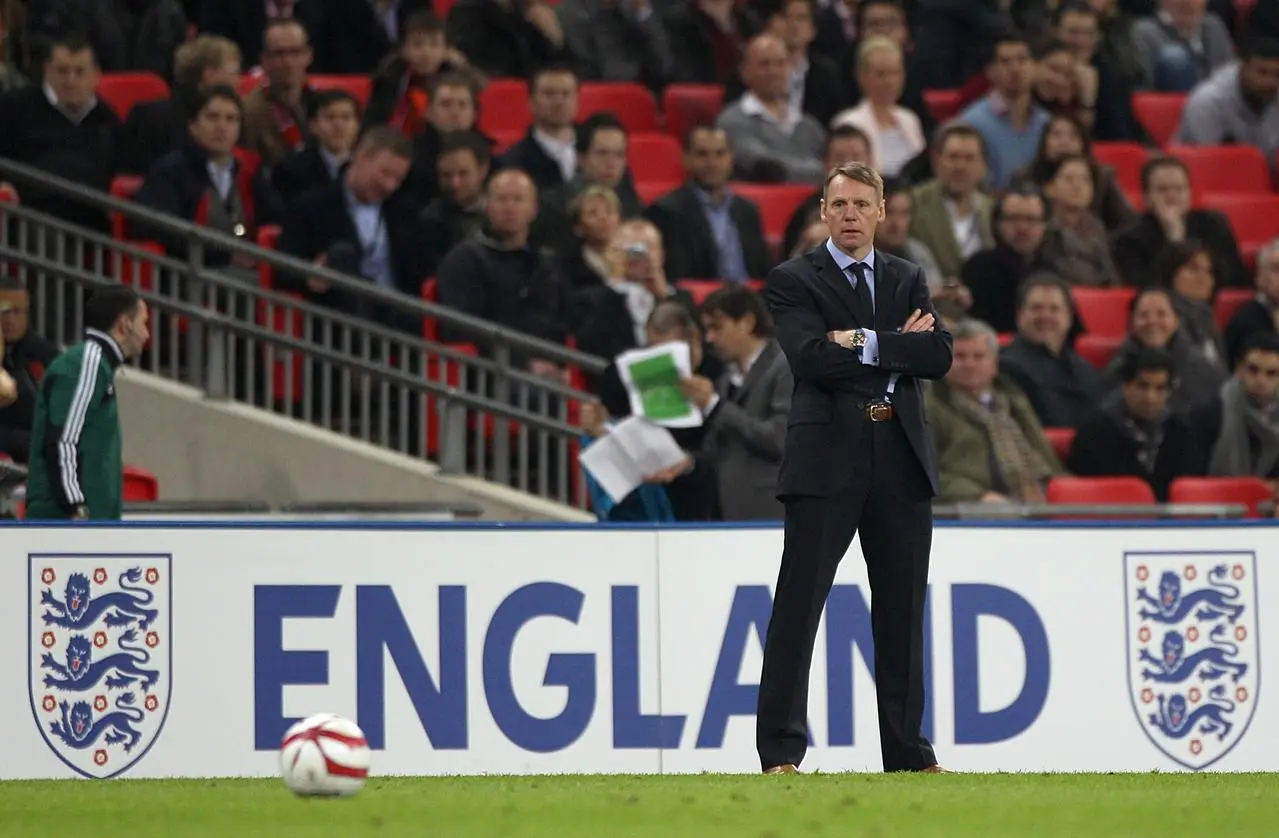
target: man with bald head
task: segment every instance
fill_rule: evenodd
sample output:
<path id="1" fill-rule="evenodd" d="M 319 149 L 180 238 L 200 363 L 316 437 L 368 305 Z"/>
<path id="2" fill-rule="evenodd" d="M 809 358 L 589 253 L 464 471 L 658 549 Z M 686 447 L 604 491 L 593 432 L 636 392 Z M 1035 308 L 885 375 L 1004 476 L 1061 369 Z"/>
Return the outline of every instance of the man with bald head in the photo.
<path id="1" fill-rule="evenodd" d="M 520 169 L 506 169 L 495 174 L 488 184 L 483 225 L 476 236 L 456 246 L 444 258 L 438 269 L 438 302 L 464 312 L 549 341 L 563 342 L 567 335 L 567 297 L 556 260 L 530 245 L 530 231 L 538 213 L 537 188 L 529 175 Z M 547 361 L 523 359 L 524 365 L 537 374 L 558 375 L 559 370 Z M 442 341 L 469 341 L 474 337 L 442 328 Z"/>
<path id="2" fill-rule="evenodd" d="M 728 135 L 736 161 L 738 177 L 751 180 L 820 183 L 824 175 L 822 157 L 825 144 L 825 130 L 813 117 L 802 112 L 789 97 L 791 59 L 782 40 L 766 34 L 755 37 L 749 44 L 741 69 L 741 77 L 748 90 L 720 114 L 716 124 Z"/>

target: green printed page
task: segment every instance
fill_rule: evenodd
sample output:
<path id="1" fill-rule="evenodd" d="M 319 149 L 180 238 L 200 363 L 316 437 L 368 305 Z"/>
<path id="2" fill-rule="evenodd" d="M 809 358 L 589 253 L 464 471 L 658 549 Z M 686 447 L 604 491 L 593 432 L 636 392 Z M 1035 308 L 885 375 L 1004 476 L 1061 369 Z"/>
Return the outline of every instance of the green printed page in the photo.
<path id="1" fill-rule="evenodd" d="M 673 356 L 669 354 L 661 354 L 633 362 L 628 367 L 632 381 L 639 393 L 644 417 L 657 423 L 685 418 L 690 414 L 691 406 L 679 388 L 680 374 Z"/>

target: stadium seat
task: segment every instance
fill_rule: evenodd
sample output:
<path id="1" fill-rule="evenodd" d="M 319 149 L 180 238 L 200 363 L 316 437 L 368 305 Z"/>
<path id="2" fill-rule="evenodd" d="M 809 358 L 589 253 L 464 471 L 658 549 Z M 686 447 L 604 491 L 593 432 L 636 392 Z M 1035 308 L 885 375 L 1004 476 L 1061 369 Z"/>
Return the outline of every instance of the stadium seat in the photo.
<path id="1" fill-rule="evenodd" d="M 1241 256 L 1250 271 L 1255 269 L 1257 251 L 1269 241 L 1279 235 L 1279 194 L 1265 194 L 1207 193 L 1202 196 L 1200 206 L 1218 210 L 1227 216 L 1238 243 Z"/>
<path id="2" fill-rule="evenodd" d="M 639 84 L 618 82 L 583 82 L 579 88 L 577 117 L 578 121 L 598 112 L 612 112 L 629 133 L 656 132 L 662 128 L 654 95 L 649 89 Z"/>
<path id="3" fill-rule="evenodd" d="M 684 179 L 679 180 L 664 180 L 648 181 L 636 179 L 635 184 L 637 193 L 642 203 L 646 206 L 684 185 Z"/>
<path id="4" fill-rule="evenodd" d="M 1108 335 L 1086 334 L 1078 335 L 1075 344 L 1075 349 L 1078 354 L 1098 370 L 1102 372 L 1114 357 L 1123 341 L 1122 337 Z"/>
<path id="5" fill-rule="evenodd" d="M 494 157 L 502 155 L 521 140 L 526 133 L 522 131 L 497 131 L 495 132 L 490 132 L 488 136 L 493 140 L 493 144 L 491 152 Z"/>
<path id="6" fill-rule="evenodd" d="M 1243 504 L 1249 508 L 1246 517 L 1253 518 L 1263 517 L 1259 503 L 1275 501 L 1275 494 L 1266 481 L 1258 477 L 1179 477 L 1171 482 L 1169 490 L 1169 503 L 1221 504 Z M 1268 513 L 1273 516 L 1273 509 Z"/>
<path id="7" fill-rule="evenodd" d="M 168 84 L 159 76 L 149 72 L 102 73 L 96 91 L 97 95 L 112 108 L 121 121 L 125 120 L 132 109 L 137 103 L 168 98 L 171 92 Z"/>
<path id="8" fill-rule="evenodd" d="M 521 134 L 527 131 L 532 119 L 528 101 L 528 87 L 525 79 L 505 78 L 492 79 L 480 95 L 478 120 L 477 125 L 482 132 L 491 135 L 502 132 L 515 132 Z"/>
<path id="9" fill-rule="evenodd" d="M 923 100 L 930 113 L 938 123 L 944 123 L 960 112 L 962 101 L 962 91 L 958 89 L 933 89 L 923 91 Z"/>
<path id="10" fill-rule="evenodd" d="M 1129 324 L 1129 306 L 1136 292 L 1135 288 L 1130 287 L 1108 288 L 1095 288 L 1080 286 L 1072 286 L 1071 292 L 1079 319 L 1087 333 L 1094 336 L 1115 337 L 1121 338 L 1127 333 Z"/>
<path id="11" fill-rule="evenodd" d="M 125 465 L 123 469 L 123 501 L 128 502 L 153 502 L 159 500 L 159 485 L 157 477 L 149 471 L 135 466 Z"/>
<path id="12" fill-rule="evenodd" d="M 816 189 L 810 184 L 771 184 L 744 182 L 734 182 L 731 187 L 737 196 L 754 201 L 759 209 L 766 238 L 774 253 L 778 252 L 788 224 L 795 211 Z"/>
<path id="13" fill-rule="evenodd" d="M 723 106 L 725 91 L 722 85 L 696 84 L 670 84 L 664 90 L 662 96 L 662 106 L 665 119 L 665 130 L 682 144 L 691 128 L 698 125 L 713 125 Z"/>
<path id="14" fill-rule="evenodd" d="M 1016 336 L 1014 332 L 1001 332 L 997 334 L 997 340 L 998 344 L 1001 348 L 1010 346 L 1014 340 Z"/>
<path id="15" fill-rule="evenodd" d="M 1239 193 L 1266 194 L 1271 192 L 1271 176 L 1267 160 L 1258 148 L 1248 145 L 1228 146 L 1170 146 L 1167 151 L 1181 160 L 1186 166 L 1189 173 L 1192 189 L 1196 194 L 1213 193 Z"/>
<path id="16" fill-rule="evenodd" d="M 1066 427 L 1044 427 L 1044 433 L 1046 438 L 1050 443 L 1059 460 L 1064 464 L 1069 458 L 1071 448 L 1076 432 L 1074 428 Z"/>
<path id="17" fill-rule="evenodd" d="M 632 176 L 637 181 L 682 181 L 685 177 L 682 146 L 674 138 L 664 133 L 647 132 L 634 134 L 630 137 L 628 151 L 628 162 Z"/>
<path id="18" fill-rule="evenodd" d="M 1180 123 L 1181 113 L 1187 98 L 1187 93 L 1143 91 L 1134 93 L 1131 102 L 1135 117 L 1151 138 L 1155 142 L 1161 147 L 1167 147 L 1172 140 Z"/>
<path id="19" fill-rule="evenodd" d="M 1087 477 L 1064 476 L 1051 478 L 1045 497 L 1050 504 L 1155 504 L 1156 499 L 1152 489 L 1146 481 L 1135 476 Z"/>
<path id="20" fill-rule="evenodd" d="M 359 102 L 361 110 L 366 107 L 371 94 L 372 80 L 369 75 L 311 75 L 308 80 L 312 88 L 318 91 L 335 90 L 343 90 L 349 92 Z"/>
<path id="21" fill-rule="evenodd" d="M 302 355 L 262 344 L 261 350 L 270 368 L 272 398 L 279 404 L 298 403 L 302 399 L 303 387 L 304 364 Z M 257 314 L 258 325 L 275 333 L 300 340 L 305 336 L 304 317 L 302 311 L 283 305 L 272 305 L 266 300 L 259 300 Z M 277 225 L 264 225 L 258 231 L 256 244 L 267 249 L 276 250 L 281 230 Z M 261 261 L 258 266 L 260 289 L 275 290 L 273 267 Z M 287 293 L 288 298 L 302 300 L 301 294 Z"/>
<path id="22" fill-rule="evenodd" d="M 124 201 L 131 201 L 144 183 L 142 177 L 130 175 L 118 175 L 112 181 L 109 192 L 111 196 Z M 113 238 L 118 241 L 128 241 L 127 222 L 123 214 L 118 212 L 110 212 L 110 219 Z"/>
<path id="23" fill-rule="evenodd" d="M 675 283 L 679 288 L 689 293 L 695 306 L 700 306 L 705 299 L 712 293 L 725 285 L 724 280 L 714 279 L 680 279 Z"/>
<path id="24" fill-rule="evenodd" d="M 1249 288 L 1224 288 L 1217 292 L 1214 302 L 1214 320 L 1218 329 L 1223 330 L 1237 310 L 1245 303 L 1256 298 L 1257 294 L 1256 290 Z"/>
<path id="25" fill-rule="evenodd" d="M 1138 143 L 1128 142 L 1096 142 L 1093 146 L 1093 156 L 1099 163 L 1110 167 L 1114 170 L 1116 182 L 1124 193 L 1141 193 L 1141 168 L 1150 156 L 1147 149 Z"/>

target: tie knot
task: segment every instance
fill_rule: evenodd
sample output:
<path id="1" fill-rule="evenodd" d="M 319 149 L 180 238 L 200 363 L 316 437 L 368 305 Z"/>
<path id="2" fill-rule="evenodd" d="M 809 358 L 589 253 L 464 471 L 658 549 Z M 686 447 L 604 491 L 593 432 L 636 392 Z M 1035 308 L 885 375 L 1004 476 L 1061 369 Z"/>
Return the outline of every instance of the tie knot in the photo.
<path id="1" fill-rule="evenodd" d="M 859 280 L 865 279 L 866 271 L 867 266 L 862 262 L 853 262 L 848 269 Z"/>

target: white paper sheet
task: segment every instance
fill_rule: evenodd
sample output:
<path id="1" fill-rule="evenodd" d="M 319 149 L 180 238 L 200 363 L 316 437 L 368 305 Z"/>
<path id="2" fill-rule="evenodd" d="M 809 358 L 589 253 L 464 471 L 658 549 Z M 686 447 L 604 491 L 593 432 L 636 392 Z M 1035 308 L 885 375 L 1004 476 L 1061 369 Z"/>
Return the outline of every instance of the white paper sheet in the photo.
<path id="1" fill-rule="evenodd" d="M 679 463 L 687 456 L 667 429 L 637 417 L 629 417 L 598 439 L 579 455 L 579 462 L 598 482 L 616 504 L 641 485 L 646 476 Z"/>
<path id="2" fill-rule="evenodd" d="M 679 389 L 679 379 L 692 376 L 691 354 L 689 346 L 685 341 L 671 341 L 653 346 L 627 351 L 617 356 L 616 362 L 620 377 L 628 393 L 632 415 L 643 418 L 666 427 L 698 427 L 704 422 L 701 411 L 687 400 Z"/>

